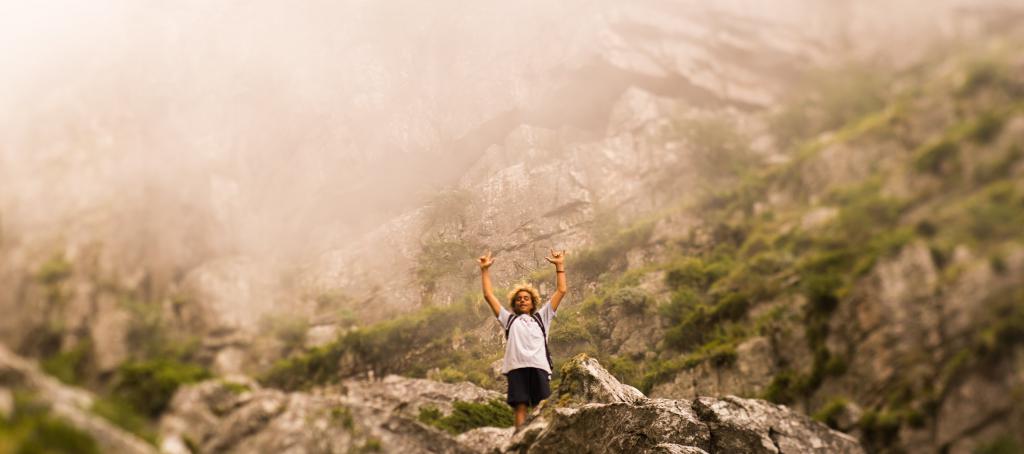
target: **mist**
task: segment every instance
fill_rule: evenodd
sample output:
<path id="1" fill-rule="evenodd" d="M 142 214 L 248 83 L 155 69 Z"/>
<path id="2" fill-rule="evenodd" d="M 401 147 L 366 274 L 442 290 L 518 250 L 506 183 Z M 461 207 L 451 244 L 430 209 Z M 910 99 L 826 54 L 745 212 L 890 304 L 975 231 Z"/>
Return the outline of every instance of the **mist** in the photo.
<path id="1" fill-rule="evenodd" d="M 0 15 L 0 242 L 32 251 L 66 248 L 72 255 L 88 245 L 102 249 L 101 265 L 115 271 L 145 269 L 168 280 L 204 263 L 226 257 L 243 257 L 269 275 L 298 267 L 329 250 L 345 246 L 383 222 L 417 206 L 436 191 L 451 186 L 488 147 L 500 143 L 514 126 L 525 123 L 602 134 L 610 103 L 633 83 L 622 75 L 623 69 L 668 82 L 649 86 L 676 89 L 669 76 L 684 71 L 714 83 L 714 67 L 705 71 L 668 66 L 656 57 L 680 52 L 672 43 L 608 30 L 623 17 L 675 23 L 685 39 L 710 39 L 729 32 L 729 25 L 701 24 L 710 10 L 743 13 L 744 19 L 764 24 L 803 24 L 806 35 L 764 36 L 769 40 L 819 41 L 822 53 L 807 56 L 807 64 L 827 64 L 836 48 L 877 57 L 897 37 L 903 46 L 921 50 L 945 24 L 929 18 L 915 2 L 898 2 L 881 15 L 861 2 L 813 2 L 793 0 L 770 5 L 737 1 L 708 6 L 693 2 L 654 2 L 628 7 L 612 2 L 319 2 L 282 6 L 276 2 L 84 2 L 4 3 Z M 745 109 L 767 108 L 772 97 L 745 103 Z M 850 39 L 870 31 L 871 40 Z M 769 92 L 782 93 L 787 87 L 770 87 Z"/>

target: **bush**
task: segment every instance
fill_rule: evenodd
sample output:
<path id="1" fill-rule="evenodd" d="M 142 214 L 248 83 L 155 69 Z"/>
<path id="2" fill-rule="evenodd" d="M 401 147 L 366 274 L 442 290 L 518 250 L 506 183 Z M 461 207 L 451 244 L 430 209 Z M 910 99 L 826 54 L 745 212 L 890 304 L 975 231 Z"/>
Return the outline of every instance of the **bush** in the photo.
<path id="1" fill-rule="evenodd" d="M 970 201 L 967 206 L 967 232 L 973 240 L 980 240 L 989 242 L 1022 237 L 1019 226 L 1024 224 L 1024 197 L 1017 191 L 1012 182 L 1004 181 L 989 185 Z"/>
<path id="2" fill-rule="evenodd" d="M 72 270 L 71 264 L 61 255 L 55 255 L 41 266 L 36 274 L 36 278 L 39 283 L 45 286 L 51 286 L 59 284 L 71 276 Z"/>
<path id="3" fill-rule="evenodd" d="M 143 361 L 127 362 L 119 367 L 114 380 L 113 396 L 143 415 L 154 418 L 160 415 L 166 408 L 178 387 L 182 385 L 203 380 L 212 377 L 208 370 L 198 365 L 182 363 L 175 360 L 164 359 Z"/>
<path id="4" fill-rule="evenodd" d="M 967 138 L 977 143 L 983 144 L 987 144 L 993 141 L 999 134 L 1002 130 L 1005 122 L 1005 117 L 991 112 L 987 112 L 979 117 L 976 121 L 971 124 L 967 133 Z"/>
<path id="5" fill-rule="evenodd" d="M 846 408 L 849 402 L 843 397 L 834 397 L 826 403 L 813 415 L 813 419 L 824 423 L 833 429 L 838 430 L 838 418 Z"/>
<path id="6" fill-rule="evenodd" d="M 890 446 L 897 440 L 899 429 L 902 423 L 900 415 L 898 413 L 886 410 L 868 410 L 862 416 L 857 424 L 863 433 L 863 437 L 869 447 L 875 446 L 880 447 Z"/>
<path id="7" fill-rule="evenodd" d="M 630 288 L 617 289 L 608 299 L 609 304 L 621 306 L 631 311 L 635 311 L 644 312 L 652 300 L 645 292 L 637 288 L 629 287 Z"/>
<path id="8" fill-rule="evenodd" d="M 434 426 L 453 434 L 459 434 L 480 427 L 511 427 L 514 422 L 513 413 L 509 405 L 497 398 L 486 403 L 478 403 L 463 401 L 454 401 L 451 415 L 445 416 L 435 407 L 427 406 L 421 407 L 418 419 L 423 423 Z"/>
<path id="9" fill-rule="evenodd" d="M 938 175 L 943 174 L 952 173 L 959 164 L 958 160 L 960 147 L 957 144 L 949 140 L 942 140 L 925 146 L 915 153 L 914 164 L 917 170 L 923 172 L 927 172 Z"/>
<path id="10" fill-rule="evenodd" d="M 631 384 L 637 383 L 639 379 L 639 368 L 636 362 L 627 357 L 615 355 L 605 361 L 608 371 L 622 383 Z"/>
<path id="11" fill-rule="evenodd" d="M 31 395 L 15 391 L 14 410 L 8 419 L 0 417 L 0 451 L 16 453 L 79 454 L 97 454 L 101 452 L 95 440 L 88 434 L 79 430 L 65 421 L 50 414 L 49 408 L 35 400 Z"/>
<path id="12" fill-rule="evenodd" d="M 92 361 L 92 343 L 89 341 L 82 341 L 68 351 L 60 352 L 42 360 L 40 365 L 45 372 L 57 378 L 61 381 L 68 384 L 75 385 L 80 384 L 83 377 Z"/>
<path id="13" fill-rule="evenodd" d="M 791 404 L 796 401 L 796 399 L 802 395 L 798 386 L 800 379 L 797 373 L 790 370 L 783 370 L 776 374 L 763 392 L 763 398 L 773 403 L 786 405 Z"/>
<path id="14" fill-rule="evenodd" d="M 573 269 L 579 274 L 582 281 L 595 281 L 602 274 L 608 271 L 624 267 L 626 263 L 626 254 L 632 250 L 647 243 L 653 231 L 654 222 L 641 222 L 616 234 L 611 240 L 600 245 L 580 252 L 573 261 Z"/>
<path id="15" fill-rule="evenodd" d="M 674 264 L 666 273 L 665 281 L 669 288 L 677 290 L 684 288 L 690 288 L 703 291 L 707 289 L 712 282 L 712 276 L 707 272 L 704 262 L 698 258 L 688 257 Z"/>
<path id="16" fill-rule="evenodd" d="M 803 283 L 804 292 L 807 297 L 810 304 L 810 309 L 816 312 L 826 314 L 830 313 L 837 307 L 839 300 L 837 293 L 844 283 L 841 278 L 835 274 L 829 273 L 825 274 L 809 274 L 802 279 Z"/>
<path id="17" fill-rule="evenodd" d="M 156 431 L 148 419 L 131 406 L 115 398 L 109 397 L 103 397 L 95 400 L 91 409 L 93 412 L 125 430 L 138 436 L 151 444 L 156 445 L 157 441 L 157 435 Z"/>
<path id="18" fill-rule="evenodd" d="M 976 454 L 1018 454 L 1024 451 L 1024 446 L 1013 435 L 1007 434 L 998 437 L 981 445 L 975 451 Z"/>
<path id="19" fill-rule="evenodd" d="M 292 351 L 300 349 L 304 346 L 306 338 L 309 328 L 309 324 L 305 317 L 295 315 L 277 314 L 278 315 L 269 316 L 263 320 L 263 327 L 265 332 L 269 332 L 282 343 L 287 351 Z"/>
<path id="20" fill-rule="evenodd" d="M 348 407 L 340 406 L 331 409 L 330 414 L 332 420 L 341 424 L 341 426 L 351 431 L 354 427 L 354 421 L 352 413 Z"/>
<path id="21" fill-rule="evenodd" d="M 716 302 L 711 305 L 700 302 L 688 309 L 682 309 L 683 314 L 679 323 L 666 331 L 665 339 L 666 345 L 678 350 L 685 350 L 705 342 L 715 326 L 723 322 L 737 320 L 745 316 L 750 305 L 749 299 L 744 295 L 737 293 L 728 293 L 717 298 Z"/>
<path id="22" fill-rule="evenodd" d="M 453 358 L 449 340 L 455 331 L 477 326 L 485 318 L 494 316 L 474 297 L 468 297 L 448 306 L 430 306 L 412 313 L 366 327 L 347 332 L 336 341 L 287 358 L 276 363 L 261 379 L 265 385 L 290 390 L 298 389 L 312 385 L 328 383 L 371 369 L 380 374 L 399 372 L 409 375 L 425 374 L 430 368 L 449 366 Z M 359 370 L 342 368 L 351 364 L 359 365 Z M 348 355 L 351 360 L 342 365 L 342 358 Z M 410 352 L 421 352 L 417 357 L 411 357 Z"/>

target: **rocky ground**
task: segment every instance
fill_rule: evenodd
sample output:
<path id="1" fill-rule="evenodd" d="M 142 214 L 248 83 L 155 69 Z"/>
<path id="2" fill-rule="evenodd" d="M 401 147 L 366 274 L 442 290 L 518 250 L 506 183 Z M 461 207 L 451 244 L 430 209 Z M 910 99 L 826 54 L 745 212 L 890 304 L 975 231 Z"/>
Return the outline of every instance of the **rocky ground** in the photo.
<path id="1" fill-rule="evenodd" d="M 241 377 L 200 383 L 180 390 L 161 422 L 162 450 L 169 453 L 206 452 L 347 452 L 358 451 L 463 453 L 626 452 L 697 453 L 734 452 L 767 453 L 863 453 L 858 441 L 786 408 L 760 400 L 731 397 L 703 397 L 691 400 L 649 399 L 634 388 L 620 383 L 593 359 L 581 354 L 562 367 L 563 378 L 553 396 L 530 415 L 526 425 L 517 432 L 510 428 L 481 427 L 456 435 L 424 423 L 419 416 L 424 408 L 436 408 L 447 415 L 456 401 L 486 402 L 503 396 L 468 383 L 448 384 L 391 375 L 379 380 L 347 381 L 338 386 L 290 393 L 267 389 Z"/>

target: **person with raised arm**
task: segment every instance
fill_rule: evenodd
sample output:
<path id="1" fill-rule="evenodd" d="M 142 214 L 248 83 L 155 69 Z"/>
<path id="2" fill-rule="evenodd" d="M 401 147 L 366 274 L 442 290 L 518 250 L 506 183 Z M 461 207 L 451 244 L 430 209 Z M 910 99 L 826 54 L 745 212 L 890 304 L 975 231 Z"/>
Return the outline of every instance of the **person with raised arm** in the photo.
<path id="1" fill-rule="evenodd" d="M 556 289 L 546 304 L 538 307 L 541 301 L 540 294 L 536 288 L 526 283 L 516 285 L 507 297 L 510 311 L 501 305 L 498 299 L 494 296 L 489 269 L 494 260 L 490 252 L 478 258 L 481 274 L 483 295 L 503 329 L 507 340 L 501 372 L 506 375 L 508 383 L 507 403 L 514 408 L 516 430 L 524 423 L 528 408 L 536 405 L 551 395 L 550 384 L 552 364 L 547 342 L 550 328 L 558 307 L 567 292 L 564 264 L 565 251 L 550 250 L 550 255 L 544 258 L 555 266 Z"/>

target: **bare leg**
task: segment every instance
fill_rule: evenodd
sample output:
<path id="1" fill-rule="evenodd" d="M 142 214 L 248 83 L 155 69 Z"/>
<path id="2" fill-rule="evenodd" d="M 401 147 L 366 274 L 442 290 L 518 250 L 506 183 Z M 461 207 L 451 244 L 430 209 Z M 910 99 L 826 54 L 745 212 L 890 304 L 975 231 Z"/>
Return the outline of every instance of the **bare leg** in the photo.
<path id="1" fill-rule="evenodd" d="M 522 426 L 525 421 L 527 412 L 527 404 L 523 403 L 516 404 L 514 417 L 515 419 L 515 425 L 516 429 Z"/>

